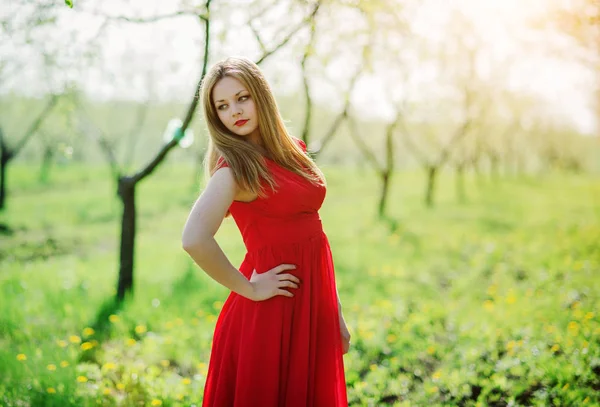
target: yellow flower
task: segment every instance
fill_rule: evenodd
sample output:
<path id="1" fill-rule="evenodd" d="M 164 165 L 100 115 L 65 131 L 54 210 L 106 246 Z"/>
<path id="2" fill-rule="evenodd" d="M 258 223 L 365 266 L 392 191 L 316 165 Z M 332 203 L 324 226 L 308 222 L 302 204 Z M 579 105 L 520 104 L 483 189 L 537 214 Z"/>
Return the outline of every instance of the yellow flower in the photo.
<path id="1" fill-rule="evenodd" d="M 24 354 L 18 354 L 16 358 L 17 358 L 18 361 L 23 361 L 27 360 L 27 356 Z"/>
<path id="2" fill-rule="evenodd" d="M 95 332 L 93 328 L 87 327 L 83 330 L 83 335 L 87 337 L 88 336 L 94 335 Z"/>
<path id="3" fill-rule="evenodd" d="M 81 342 L 81 338 L 79 336 L 75 335 L 71 335 L 69 338 L 69 341 L 72 343 L 79 343 Z"/>
<path id="4" fill-rule="evenodd" d="M 48 366 L 47 364 L 47 369 L 51 371 L 55 371 L 56 369 L 56 365 L 54 364 L 49 364 Z"/>
<path id="5" fill-rule="evenodd" d="M 206 363 L 200 362 L 197 366 L 199 370 L 203 370 L 207 368 L 207 367 Z"/>
<path id="6" fill-rule="evenodd" d="M 52 387 L 48 387 L 47 389 L 47 393 L 51 394 L 55 394 L 56 393 L 56 389 Z"/>
<path id="7" fill-rule="evenodd" d="M 120 319 L 118 315 L 113 314 L 109 316 L 109 321 L 112 323 L 117 323 Z"/>
<path id="8" fill-rule="evenodd" d="M 506 299 L 506 303 L 511 304 L 512 304 L 516 302 L 516 298 L 514 294 L 511 292 L 507 295 Z"/>
<path id="9" fill-rule="evenodd" d="M 395 342 L 397 338 L 396 335 L 392 334 L 387 335 L 387 339 L 386 337 L 388 343 L 390 343 L 390 344 Z"/>
<path id="10" fill-rule="evenodd" d="M 76 380 L 78 381 L 76 382 L 84 383 L 88 381 L 88 378 L 84 376 L 78 376 Z"/>
<path id="11" fill-rule="evenodd" d="M 439 389 L 438 388 L 437 386 L 432 386 L 434 387 L 430 387 L 427 391 L 432 394 L 435 393 L 437 393 Z"/>
<path id="12" fill-rule="evenodd" d="M 582 345 L 582 348 L 587 348 L 589 347 L 589 343 L 588 341 L 584 341 Z"/>
<path id="13" fill-rule="evenodd" d="M 126 342 L 128 346 L 132 346 L 136 344 L 136 340 L 132 338 L 129 338 Z"/>
<path id="14" fill-rule="evenodd" d="M 213 308 L 217 311 L 219 311 L 222 307 L 224 303 L 221 301 L 215 301 L 213 304 Z"/>
<path id="15" fill-rule="evenodd" d="M 175 319 L 175 321 L 176 325 L 181 326 L 184 324 L 184 320 L 181 318 L 179 317 Z"/>
<path id="16" fill-rule="evenodd" d="M 183 384 L 186 385 L 187 385 L 191 384 L 191 380 L 188 378 L 184 378 L 182 381 Z"/>
<path id="17" fill-rule="evenodd" d="M 560 349 L 560 345 L 556 344 L 554 344 L 551 349 L 552 352 L 556 352 Z"/>
<path id="18" fill-rule="evenodd" d="M 167 367 L 170 365 L 170 361 L 168 360 L 161 360 L 160 363 L 162 366 L 166 368 Z"/>
<path id="19" fill-rule="evenodd" d="M 587 397 L 583 400 L 583 403 L 587 403 L 589 400 L 590 399 L 589 396 Z"/>
<path id="20" fill-rule="evenodd" d="M 122 383 L 118 383 L 117 382 L 116 387 L 119 390 L 123 390 L 125 389 L 125 385 Z"/>
<path id="21" fill-rule="evenodd" d="M 140 335 L 147 332 L 147 327 L 144 325 L 139 325 L 135 327 L 135 332 Z"/>
<path id="22" fill-rule="evenodd" d="M 375 364 L 371 364 L 370 366 L 370 370 L 373 371 L 377 370 L 377 365 Z"/>
<path id="23" fill-rule="evenodd" d="M 68 344 L 65 340 L 58 340 L 57 343 L 59 347 L 64 348 L 69 345 Z"/>
<path id="24" fill-rule="evenodd" d="M 177 394 L 176 397 L 176 399 L 180 401 L 184 398 L 183 394 Z"/>
<path id="25" fill-rule="evenodd" d="M 206 321 L 210 323 L 214 323 L 216 320 L 217 319 L 215 315 L 210 314 L 206 316 Z"/>
<path id="26" fill-rule="evenodd" d="M 111 362 L 107 362 L 101 367 L 105 370 L 112 370 L 116 368 L 116 366 L 115 364 Z"/>
<path id="27" fill-rule="evenodd" d="M 562 390 L 567 390 L 569 387 L 570 386 L 569 383 L 566 383 L 562 388 Z"/>
<path id="28" fill-rule="evenodd" d="M 85 342 L 81 344 L 81 348 L 84 352 L 85 351 L 92 349 L 94 346 L 89 342 Z"/>
<path id="29" fill-rule="evenodd" d="M 61 360 L 60 366 L 64 368 L 68 366 L 69 366 L 69 362 L 64 360 L 62 362 Z"/>
<path id="30" fill-rule="evenodd" d="M 427 349 L 427 353 L 431 355 L 435 353 L 435 347 L 431 345 Z"/>
<path id="31" fill-rule="evenodd" d="M 432 376 L 433 379 L 436 380 L 440 379 L 441 377 L 441 373 L 438 369 L 438 371 L 434 372 Z"/>
<path id="32" fill-rule="evenodd" d="M 162 405 L 162 401 L 158 399 L 153 399 L 151 403 L 152 406 L 160 406 Z"/>
<path id="33" fill-rule="evenodd" d="M 485 300 L 483 306 L 484 304 L 484 308 L 488 311 L 490 311 L 494 309 L 494 302 L 490 300 Z"/>
<path id="34" fill-rule="evenodd" d="M 103 394 L 106 395 L 110 395 L 111 391 L 109 388 L 105 388 L 103 391 Z"/>
<path id="35" fill-rule="evenodd" d="M 594 313 L 592 312 L 587 312 L 589 313 L 586 313 L 584 318 L 586 319 L 584 320 L 589 320 L 593 318 L 594 317 Z"/>

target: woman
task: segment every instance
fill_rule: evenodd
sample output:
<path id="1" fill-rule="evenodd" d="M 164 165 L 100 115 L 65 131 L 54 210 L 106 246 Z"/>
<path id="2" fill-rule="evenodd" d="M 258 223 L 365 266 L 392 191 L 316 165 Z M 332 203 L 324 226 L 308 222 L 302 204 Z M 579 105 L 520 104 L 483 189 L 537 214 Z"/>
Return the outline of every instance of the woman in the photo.
<path id="1" fill-rule="evenodd" d="M 288 134 L 270 87 L 257 65 L 245 58 L 231 57 L 214 65 L 203 80 L 201 95 L 206 123 L 210 132 L 209 148 L 205 161 L 208 180 L 206 188 L 195 203 L 186 222 L 182 239 L 184 249 L 209 276 L 232 291 L 225 302 L 216 324 L 202 406 L 227 407 L 301 407 L 329 407 L 348 406 L 342 355 L 348 351 L 350 336 L 343 317 L 334 277 L 334 268 L 328 240 L 323 231 L 318 211 L 325 197 L 326 183 L 322 173 L 306 153 L 306 144 Z M 213 237 L 227 214 L 232 215 L 243 237 L 248 252 L 238 270 L 228 260 Z"/>

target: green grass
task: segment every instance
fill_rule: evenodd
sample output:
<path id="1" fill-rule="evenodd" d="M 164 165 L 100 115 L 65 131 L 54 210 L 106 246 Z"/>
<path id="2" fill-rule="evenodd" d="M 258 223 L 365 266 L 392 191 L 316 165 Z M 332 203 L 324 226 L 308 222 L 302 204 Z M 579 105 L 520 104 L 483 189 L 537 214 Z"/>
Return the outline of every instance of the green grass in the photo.
<path id="1" fill-rule="evenodd" d="M 371 172 L 325 166 L 330 188 L 321 215 L 333 249 L 339 291 L 354 345 L 345 360 L 350 405 L 440 406 L 598 405 L 600 385 L 600 183 L 596 177 L 549 174 L 542 177 L 467 180 L 468 202 L 458 203 L 450 174 L 440 177 L 436 208 L 428 209 L 422 205 L 424 181 L 422 172 L 395 174 L 389 205 L 390 222 L 377 222 L 375 214 L 379 184 Z M 10 168 L 8 209 L 0 215 L 0 222 L 11 228 L 13 234 L 0 236 L 0 406 L 81 406 L 144 405 L 183 406 L 200 403 L 215 320 L 228 292 L 195 267 L 180 246 L 181 229 L 199 188 L 194 183 L 193 166 L 166 164 L 140 185 L 138 192 L 138 227 L 134 297 L 119 311 L 110 306 L 116 287 L 120 206 L 106 167 L 55 167 L 48 185 L 37 182 L 37 168 L 21 165 Z M 226 219 L 216 238 L 235 265 L 243 260 L 244 246 L 232 219 Z M 106 333 L 97 327 L 98 318 L 110 328 Z"/>

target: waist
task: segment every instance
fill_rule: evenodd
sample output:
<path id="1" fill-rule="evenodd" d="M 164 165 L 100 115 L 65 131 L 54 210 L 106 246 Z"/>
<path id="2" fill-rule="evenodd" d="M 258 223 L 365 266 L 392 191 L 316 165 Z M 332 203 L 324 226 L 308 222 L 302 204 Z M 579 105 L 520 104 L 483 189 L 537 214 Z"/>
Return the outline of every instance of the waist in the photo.
<path id="1" fill-rule="evenodd" d="M 281 218 L 263 219 L 259 222 L 251 225 L 244 231 L 243 238 L 246 248 L 250 251 L 257 250 L 265 246 L 270 246 L 295 243 L 323 233 L 322 223 L 318 213 L 304 213 L 288 218 Z"/>

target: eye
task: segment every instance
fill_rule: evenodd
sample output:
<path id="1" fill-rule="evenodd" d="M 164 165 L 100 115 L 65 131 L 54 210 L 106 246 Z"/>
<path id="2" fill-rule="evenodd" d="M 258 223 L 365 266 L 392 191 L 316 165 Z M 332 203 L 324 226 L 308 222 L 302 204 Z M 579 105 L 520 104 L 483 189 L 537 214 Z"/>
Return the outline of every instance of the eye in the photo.
<path id="1" fill-rule="evenodd" d="M 228 105 L 226 104 L 221 104 L 223 105 L 219 105 L 217 108 L 217 110 L 223 110 L 222 108 Z"/>
<path id="2" fill-rule="evenodd" d="M 239 99 L 240 101 L 244 101 L 250 98 L 250 96 L 248 95 L 244 95 L 246 96 L 241 96 Z"/>

